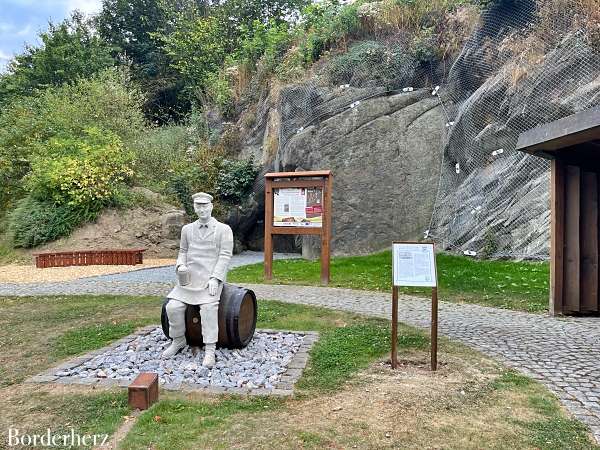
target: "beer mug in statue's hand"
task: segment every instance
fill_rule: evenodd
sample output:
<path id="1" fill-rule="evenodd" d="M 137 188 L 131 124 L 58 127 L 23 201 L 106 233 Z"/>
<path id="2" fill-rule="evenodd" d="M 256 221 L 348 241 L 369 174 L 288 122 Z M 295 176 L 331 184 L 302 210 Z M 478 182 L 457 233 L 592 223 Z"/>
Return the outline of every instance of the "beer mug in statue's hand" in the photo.
<path id="1" fill-rule="evenodd" d="M 189 270 L 187 266 L 185 265 L 181 265 L 177 268 L 176 272 L 179 284 L 182 286 L 188 285 L 190 282 L 191 275 Z"/>

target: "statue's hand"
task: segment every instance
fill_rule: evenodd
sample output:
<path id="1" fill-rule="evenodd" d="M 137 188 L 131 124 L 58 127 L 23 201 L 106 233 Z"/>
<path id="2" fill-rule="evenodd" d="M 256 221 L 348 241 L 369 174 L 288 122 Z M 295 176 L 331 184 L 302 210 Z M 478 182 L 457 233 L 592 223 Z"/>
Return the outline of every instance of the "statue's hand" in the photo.
<path id="1" fill-rule="evenodd" d="M 184 264 L 182 264 L 178 266 L 176 270 L 178 271 L 176 272 L 184 272 L 188 271 L 188 267 Z"/>
<path id="2" fill-rule="evenodd" d="M 215 278 L 211 278 L 208 283 L 208 288 L 209 294 L 214 297 L 217 293 L 220 284 L 219 280 Z"/>

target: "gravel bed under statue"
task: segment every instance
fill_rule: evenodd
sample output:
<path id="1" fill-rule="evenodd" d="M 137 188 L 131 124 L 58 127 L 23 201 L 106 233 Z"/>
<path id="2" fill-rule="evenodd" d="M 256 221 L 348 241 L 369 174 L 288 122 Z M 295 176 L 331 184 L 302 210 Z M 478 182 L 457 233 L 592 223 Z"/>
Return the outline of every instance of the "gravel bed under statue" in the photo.
<path id="1" fill-rule="evenodd" d="M 253 339 L 246 348 L 233 350 L 222 348 L 217 350 L 217 364 L 211 369 L 202 366 L 204 351 L 200 350 L 195 356 L 189 346 L 173 357 L 166 359 L 161 358 L 162 351 L 170 345 L 170 340 L 165 337 L 161 328 L 157 328 L 149 333 L 92 358 L 78 366 L 56 373 L 61 378 L 104 378 L 124 380 L 132 380 L 141 372 L 157 372 L 161 384 L 182 382 L 195 384 L 228 387 L 239 387 L 272 389 L 303 342 L 304 335 L 299 333 L 283 332 L 266 332 L 256 331 Z"/>

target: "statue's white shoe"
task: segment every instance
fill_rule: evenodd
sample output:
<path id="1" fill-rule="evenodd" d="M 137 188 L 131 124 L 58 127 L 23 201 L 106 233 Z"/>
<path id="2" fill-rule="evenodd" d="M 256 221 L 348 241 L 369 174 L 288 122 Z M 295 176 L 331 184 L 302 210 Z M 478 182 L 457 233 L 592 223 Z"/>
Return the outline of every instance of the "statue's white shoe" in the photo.
<path id="1" fill-rule="evenodd" d="M 180 337 L 174 338 L 170 346 L 163 352 L 162 357 L 165 358 L 169 358 L 177 354 L 181 349 L 185 348 L 186 344 L 186 340 L 184 335 Z"/>
<path id="2" fill-rule="evenodd" d="M 203 359 L 202 365 L 205 367 L 209 368 L 213 368 L 216 363 L 215 350 L 214 346 L 211 347 L 210 348 L 208 344 L 205 349 L 205 355 Z"/>

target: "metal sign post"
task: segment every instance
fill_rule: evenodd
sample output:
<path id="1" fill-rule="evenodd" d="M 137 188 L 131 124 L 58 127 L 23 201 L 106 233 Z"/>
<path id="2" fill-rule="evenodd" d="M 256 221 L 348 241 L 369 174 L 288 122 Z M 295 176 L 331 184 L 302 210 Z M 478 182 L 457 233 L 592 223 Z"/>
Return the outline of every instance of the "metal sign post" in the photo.
<path id="1" fill-rule="evenodd" d="M 393 260 L 392 269 L 392 320 L 391 353 L 391 365 L 394 370 L 397 366 L 398 308 L 398 290 L 399 286 L 422 287 L 432 287 L 431 324 L 431 371 L 437 370 L 437 351 L 438 317 L 437 274 L 434 247 L 434 243 L 421 243 L 393 241 L 392 256 Z"/>

